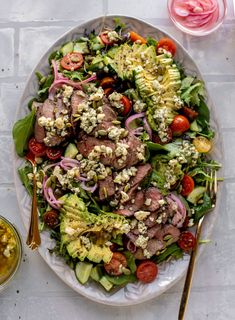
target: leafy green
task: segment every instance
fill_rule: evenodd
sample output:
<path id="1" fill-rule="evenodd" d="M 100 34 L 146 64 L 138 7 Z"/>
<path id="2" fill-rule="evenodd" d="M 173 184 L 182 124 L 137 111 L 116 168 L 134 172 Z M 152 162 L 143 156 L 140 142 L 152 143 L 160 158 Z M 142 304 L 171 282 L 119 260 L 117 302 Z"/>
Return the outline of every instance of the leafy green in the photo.
<path id="1" fill-rule="evenodd" d="M 32 109 L 32 111 L 25 117 L 19 120 L 14 124 L 12 132 L 15 145 L 16 153 L 17 151 L 18 156 L 23 157 L 25 154 L 28 148 L 27 147 L 28 141 L 31 136 L 33 133 L 36 116 L 36 109 Z"/>
<path id="2" fill-rule="evenodd" d="M 204 193 L 203 202 L 202 204 L 198 205 L 195 207 L 193 207 L 194 211 L 194 221 L 197 223 L 203 215 L 204 216 L 212 207 L 211 199 L 207 193 Z"/>
<path id="3" fill-rule="evenodd" d="M 120 32 L 126 28 L 126 24 L 122 22 L 121 23 L 121 19 L 117 17 L 113 19 L 115 24 L 115 28 L 113 29 L 117 32 Z"/>
<path id="4" fill-rule="evenodd" d="M 166 248 L 164 252 L 158 255 L 155 260 L 156 260 L 157 263 L 160 263 L 172 257 L 173 258 L 178 259 L 182 258 L 183 254 L 183 252 L 178 246 L 176 243 L 174 243 L 172 244 Z"/>
<path id="5" fill-rule="evenodd" d="M 67 77 L 72 80 L 76 80 L 81 81 L 84 79 L 84 76 L 82 72 L 72 71 L 64 70 L 63 73 L 63 75 Z"/>
<path id="6" fill-rule="evenodd" d="M 135 273 L 136 269 L 137 269 L 135 261 L 135 258 L 131 252 L 127 251 L 123 252 L 126 257 L 127 261 L 127 264 L 131 271 L 131 273 Z"/>
<path id="7" fill-rule="evenodd" d="M 201 100 L 204 100 L 205 98 L 205 91 L 204 84 L 203 82 L 199 80 L 195 80 L 195 79 L 191 77 L 187 77 L 182 80 L 181 89 L 181 98 L 187 105 L 198 106 L 200 105 Z"/>
<path id="8" fill-rule="evenodd" d="M 63 56 L 60 50 L 59 50 L 52 52 L 49 57 L 48 60 L 49 64 L 51 64 L 51 62 L 54 58 L 54 60 L 59 60 Z"/>
<path id="9" fill-rule="evenodd" d="M 24 186 L 26 189 L 29 195 L 32 196 L 33 192 L 32 182 L 31 181 L 28 176 L 29 173 L 32 173 L 32 166 L 28 165 L 25 165 L 27 166 L 18 169 L 18 173 L 21 181 Z"/>
<path id="10" fill-rule="evenodd" d="M 131 275 L 127 275 L 113 276 L 105 275 L 105 276 L 112 284 L 117 285 L 126 285 L 126 284 L 135 282 L 137 279 L 135 275 L 133 274 L 129 274 Z"/>
<path id="11" fill-rule="evenodd" d="M 49 74 L 46 78 L 45 76 L 42 83 L 42 78 L 40 81 L 39 85 L 39 89 L 37 93 L 39 97 L 39 100 L 43 102 L 44 101 L 47 99 L 48 95 L 48 91 L 52 83 L 53 83 L 54 77 L 53 75 Z"/>
<path id="12" fill-rule="evenodd" d="M 120 234 L 118 235 L 114 238 L 112 238 L 111 242 L 117 244 L 122 247 L 123 247 L 123 244 L 122 235 Z"/>
<path id="13" fill-rule="evenodd" d="M 151 37 L 147 37 L 147 45 L 152 46 L 154 46 L 156 48 L 158 42 L 157 41 L 157 40 Z"/>

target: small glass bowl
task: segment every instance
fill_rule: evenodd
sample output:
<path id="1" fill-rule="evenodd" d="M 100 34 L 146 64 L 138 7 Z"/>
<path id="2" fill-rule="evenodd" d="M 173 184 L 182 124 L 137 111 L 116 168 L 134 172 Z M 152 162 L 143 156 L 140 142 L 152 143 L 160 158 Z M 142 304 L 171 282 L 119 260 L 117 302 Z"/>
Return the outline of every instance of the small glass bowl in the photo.
<path id="1" fill-rule="evenodd" d="M 19 267 L 21 263 L 22 257 L 22 243 L 21 238 L 19 233 L 12 223 L 7 220 L 7 219 L 0 215 L 0 222 L 4 222 L 2 223 L 9 227 L 10 231 L 16 242 L 15 257 L 11 264 L 11 265 L 8 270 L 4 274 L 0 275 L 0 292 L 3 291 L 15 276 Z"/>
<path id="2" fill-rule="evenodd" d="M 169 16 L 175 25 L 177 27 L 182 31 L 191 35 L 198 36 L 202 36 L 207 35 L 213 32 L 219 28 L 223 22 L 227 12 L 227 5 L 226 0 L 217 0 L 219 8 L 219 16 L 216 22 L 212 25 L 208 26 L 207 25 L 200 27 L 196 28 L 191 28 L 184 26 L 178 18 L 173 12 L 174 11 L 173 7 L 175 0 L 168 0 L 168 12 Z"/>

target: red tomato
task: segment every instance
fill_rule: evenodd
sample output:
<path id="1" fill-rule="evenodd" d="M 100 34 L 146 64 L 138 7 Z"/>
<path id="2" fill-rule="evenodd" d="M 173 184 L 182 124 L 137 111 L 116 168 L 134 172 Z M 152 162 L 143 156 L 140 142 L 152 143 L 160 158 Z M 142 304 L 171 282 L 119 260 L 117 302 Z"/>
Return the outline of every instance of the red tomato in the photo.
<path id="1" fill-rule="evenodd" d="M 48 147 L 46 150 L 46 154 L 49 159 L 52 160 L 56 160 L 60 158 L 61 158 L 62 154 L 63 154 L 63 150 L 61 148 L 55 147 Z"/>
<path id="2" fill-rule="evenodd" d="M 176 46 L 174 42 L 172 40 L 168 38 L 163 38 L 159 40 L 157 47 L 157 49 L 162 48 L 166 50 L 167 51 L 168 51 L 174 56 L 176 52 Z"/>
<path id="3" fill-rule="evenodd" d="M 127 267 L 127 262 L 126 258 L 122 253 L 118 252 L 114 252 L 111 261 L 108 263 L 104 264 L 104 267 L 107 273 L 111 275 L 117 276 L 122 274 L 122 267 Z"/>
<path id="4" fill-rule="evenodd" d="M 187 252 L 194 248 L 196 241 L 195 237 L 194 236 L 191 232 L 187 231 L 183 231 L 185 232 L 182 232 L 178 241 L 178 244 L 181 249 L 186 252 Z"/>
<path id="5" fill-rule="evenodd" d="M 182 110 L 183 113 L 188 119 L 192 121 L 198 116 L 198 112 L 197 112 L 194 110 L 188 107 L 183 107 Z"/>
<path id="6" fill-rule="evenodd" d="M 194 181 L 192 177 L 188 175 L 184 175 L 184 176 L 181 182 L 182 188 L 181 194 L 182 196 L 186 196 L 190 194 L 193 191 L 194 187 Z"/>
<path id="7" fill-rule="evenodd" d="M 69 53 L 62 58 L 60 62 L 62 67 L 67 70 L 72 71 L 79 69 L 82 66 L 83 62 L 83 57 L 81 53 L 76 52 L 72 52 L 70 53 Z"/>
<path id="8" fill-rule="evenodd" d="M 136 275 L 139 280 L 144 283 L 149 283 L 153 281 L 154 281 L 157 276 L 158 272 L 158 268 L 156 264 L 153 262 L 149 260 L 148 260 L 141 262 L 139 266 L 137 268 Z"/>
<path id="9" fill-rule="evenodd" d="M 172 136 L 172 131 L 169 126 L 167 129 L 167 140 L 164 142 L 162 142 L 159 136 L 155 134 L 153 134 L 153 139 L 152 139 L 154 143 L 157 143 L 163 145 L 168 143 L 171 142 L 173 137 Z"/>
<path id="10" fill-rule="evenodd" d="M 101 39 L 104 45 L 112 45 L 113 43 L 113 41 L 110 41 L 108 36 L 107 32 L 104 32 L 99 35 L 99 36 Z"/>
<path id="11" fill-rule="evenodd" d="M 180 115 L 176 115 L 173 120 L 173 121 L 170 126 L 171 129 L 174 135 L 180 135 L 182 134 L 190 128 L 190 124 L 188 120 L 185 116 Z"/>
<path id="12" fill-rule="evenodd" d="M 130 112 L 132 105 L 131 101 L 125 96 L 123 94 L 123 98 L 122 96 L 121 101 L 124 106 L 124 108 L 121 114 L 122 116 L 126 116 Z"/>
<path id="13" fill-rule="evenodd" d="M 43 220 L 48 227 L 52 228 L 56 227 L 59 223 L 59 213 L 58 211 L 53 209 L 54 210 L 47 211 L 43 216 Z"/>
<path id="14" fill-rule="evenodd" d="M 30 151 L 37 157 L 44 156 L 46 153 L 46 146 L 42 143 L 36 142 L 38 141 L 34 138 L 31 138 L 29 141 L 28 146 Z"/>

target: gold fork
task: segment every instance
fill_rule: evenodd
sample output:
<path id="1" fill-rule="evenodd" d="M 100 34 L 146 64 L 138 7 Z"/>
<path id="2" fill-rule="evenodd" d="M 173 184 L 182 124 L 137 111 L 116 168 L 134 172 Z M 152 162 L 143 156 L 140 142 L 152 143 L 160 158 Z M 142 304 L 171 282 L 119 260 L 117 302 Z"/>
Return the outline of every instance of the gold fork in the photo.
<path id="1" fill-rule="evenodd" d="M 195 246 L 191 253 L 190 259 L 187 272 L 183 291 L 181 299 L 180 307 L 179 311 L 178 320 L 183 320 L 184 318 L 185 312 L 189 297 L 190 291 L 192 285 L 192 281 L 195 264 L 195 260 L 197 255 L 202 227 L 205 215 L 199 221 L 196 228 L 195 238 L 196 240 Z M 212 208 L 215 206 L 217 190 L 217 176 L 216 171 L 212 170 L 210 173 L 210 182 L 207 181 L 206 188 L 212 202 Z"/>
<path id="2" fill-rule="evenodd" d="M 32 199 L 31 216 L 29 229 L 27 238 L 26 243 L 32 250 L 37 249 L 40 244 L 41 244 L 41 240 L 39 230 L 38 221 L 37 202 L 37 184 L 36 177 L 37 167 L 35 161 L 35 160 L 30 154 L 26 156 L 26 159 L 31 163 L 33 171 L 33 195 Z"/>

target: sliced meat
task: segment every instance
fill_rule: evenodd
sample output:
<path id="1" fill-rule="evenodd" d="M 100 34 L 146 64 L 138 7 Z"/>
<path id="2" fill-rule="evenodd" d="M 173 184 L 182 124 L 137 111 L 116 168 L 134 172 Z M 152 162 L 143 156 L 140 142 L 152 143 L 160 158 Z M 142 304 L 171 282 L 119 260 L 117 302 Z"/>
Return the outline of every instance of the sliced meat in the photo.
<path id="1" fill-rule="evenodd" d="M 124 216 L 133 216 L 134 212 L 130 210 L 126 209 L 118 209 L 114 212 L 116 213 Z"/>
<path id="2" fill-rule="evenodd" d="M 144 208 L 144 210 L 147 210 L 152 212 L 158 210 L 160 207 L 159 200 L 163 199 L 163 197 L 159 190 L 158 189 L 154 187 L 151 187 L 147 189 L 145 193 L 145 200 L 151 199 L 151 202 L 149 206 L 145 205 Z"/>
<path id="3" fill-rule="evenodd" d="M 146 249 L 149 253 L 152 256 L 158 252 L 158 251 L 163 249 L 165 245 L 164 244 L 162 241 L 155 239 L 150 239 L 148 242 Z"/>
<path id="4" fill-rule="evenodd" d="M 156 237 L 161 238 L 162 226 L 159 224 L 155 224 L 155 225 L 151 227 L 151 228 L 147 230 L 147 235 L 150 239 Z"/>
<path id="5" fill-rule="evenodd" d="M 145 221 L 145 225 L 149 227 L 150 228 L 156 225 L 156 220 L 158 216 L 158 213 L 156 212 L 154 212 L 150 214 Z"/>
<path id="6" fill-rule="evenodd" d="M 117 120 L 117 115 L 116 113 L 109 105 L 105 104 L 102 108 L 103 112 L 105 115 L 105 116 L 102 122 L 98 124 L 94 130 L 92 131 L 91 135 L 95 135 L 95 133 L 101 130 L 107 131 L 109 128 L 114 126 L 113 121 L 116 120 Z"/>
<path id="7" fill-rule="evenodd" d="M 133 194 L 133 195 L 132 199 L 128 201 L 125 205 L 124 211 L 125 210 L 129 211 L 129 216 L 134 215 L 135 212 L 141 209 L 144 203 L 144 192 L 142 191 L 138 191 L 137 193 Z M 133 201 L 134 199 L 134 203 Z"/>
<path id="8" fill-rule="evenodd" d="M 139 186 L 143 179 L 151 172 L 152 168 L 150 164 L 144 164 L 146 165 L 141 165 L 137 167 L 137 171 L 138 170 L 136 174 L 133 178 L 130 179 L 130 185 L 131 187 L 127 194 L 128 194 L 130 200 L 131 199 L 132 199 L 134 195 L 136 190 Z"/>
<path id="9" fill-rule="evenodd" d="M 87 97 L 83 91 L 81 90 L 78 90 L 74 91 L 71 97 L 71 123 L 75 134 L 76 130 L 76 122 L 74 121 L 74 117 L 78 112 L 79 105 L 84 102 L 87 101 Z"/>
<path id="10" fill-rule="evenodd" d="M 99 199 L 102 201 L 109 197 L 113 196 L 115 193 L 115 187 L 112 176 L 110 175 L 108 175 L 104 180 L 100 180 L 99 183 Z"/>
<path id="11" fill-rule="evenodd" d="M 99 139 L 92 136 L 90 136 L 84 133 L 80 133 L 78 139 L 79 141 L 77 145 L 79 151 L 86 159 L 95 146 L 99 146 L 104 145 L 107 147 L 110 147 L 114 152 L 115 148 L 115 143 L 107 139 Z M 112 165 L 113 159 L 113 157 L 101 157 L 100 161 L 105 165 Z"/>
<path id="12" fill-rule="evenodd" d="M 45 130 L 43 127 L 39 126 L 38 121 L 38 120 L 42 115 L 42 113 L 43 103 L 39 103 L 35 101 L 34 100 L 32 107 L 35 108 L 36 108 L 36 118 L 34 130 L 35 139 L 39 142 L 41 143 L 43 142 L 46 135 Z"/>
<path id="13" fill-rule="evenodd" d="M 138 237 L 138 236 L 132 233 L 133 232 L 129 232 L 128 231 L 127 236 L 133 243 L 135 243 Z"/>
<path id="14" fill-rule="evenodd" d="M 174 242 L 178 241 L 180 234 L 180 233 L 179 229 L 172 225 L 165 225 L 163 228 L 163 237 L 165 237 L 167 235 L 171 235 L 173 239 L 173 243 Z"/>
<path id="15" fill-rule="evenodd" d="M 167 207 L 167 212 L 169 217 L 172 217 L 172 224 L 177 227 L 179 228 L 183 226 L 184 221 L 186 217 L 186 209 L 184 205 L 178 197 L 173 194 L 172 194 L 167 197 L 168 206 Z"/>
<path id="16" fill-rule="evenodd" d="M 46 99 L 43 104 L 42 112 L 42 116 L 47 117 L 45 118 L 49 118 L 54 121 L 55 117 L 54 111 L 56 106 L 54 102 L 52 100 L 48 99 Z"/>
<path id="17" fill-rule="evenodd" d="M 138 155 L 139 151 L 143 145 L 139 138 L 138 138 L 134 135 L 133 134 L 129 134 L 127 139 L 127 143 L 129 147 L 128 151 L 127 160 L 125 161 L 126 165 L 126 166 L 130 167 L 140 162 Z"/>

